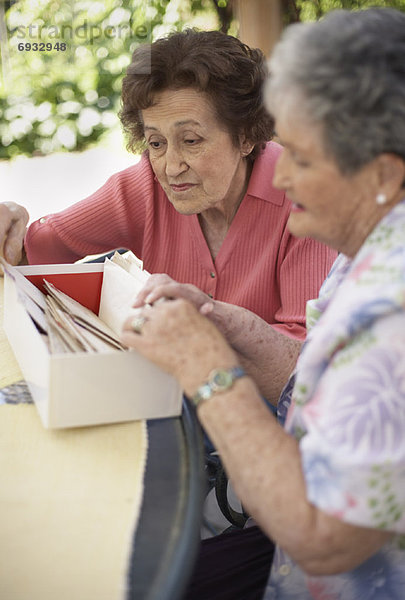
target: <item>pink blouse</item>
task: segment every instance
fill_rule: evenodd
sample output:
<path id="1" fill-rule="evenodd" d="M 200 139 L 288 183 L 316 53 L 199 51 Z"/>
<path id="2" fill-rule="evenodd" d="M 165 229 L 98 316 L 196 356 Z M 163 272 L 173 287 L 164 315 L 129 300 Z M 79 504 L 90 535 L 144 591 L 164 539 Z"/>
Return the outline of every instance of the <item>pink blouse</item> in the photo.
<path id="1" fill-rule="evenodd" d="M 277 329 L 292 337 L 305 339 L 305 306 L 307 300 L 315 297 L 336 256 L 334 251 L 313 240 L 293 238 L 286 226 L 291 205 L 283 192 L 274 188 L 272 182 L 275 162 L 281 151 L 281 146 L 270 141 L 263 152 L 255 161 L 247 192 L 232 222 L 226 237 L 214 263 L 196 215 L 181 215 L 175 210 L 155 177 L 146 153 L 139 163 L 110 177 L 103 187 L 87 198 L 58 213 L 41 218 L 29 227 L 25 241 L 26 252 L 30 263 L 61 263 L 72 262 L 87 255 L 105 252 L 117 248 L 128 248 L 144 261 L 144 268 L 152 273 L 166 273 L 179 282 L 192 283 L 216 299 L 245 307 L 257 314 Z"/>

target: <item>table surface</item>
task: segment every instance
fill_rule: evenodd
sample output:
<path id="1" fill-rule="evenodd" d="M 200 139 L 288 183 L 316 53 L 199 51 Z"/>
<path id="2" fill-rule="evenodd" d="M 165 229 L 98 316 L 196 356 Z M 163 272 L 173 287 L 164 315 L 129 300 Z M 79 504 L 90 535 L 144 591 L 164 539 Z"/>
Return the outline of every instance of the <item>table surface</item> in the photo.
<path id="1" fill-rule="evenodd" d="M 135 431 L 142 423 L 131 423 L 55 432 L 44 431 L 33 407 L 29 406 L 30 394 L 12 356 L 3 350 L 8 347 L 3 338 L 0 350 L 1 375 L 0 386 L 0 413 L 12 420 L 13 434 L 0 441 L 3 456 L 2 469 L 7 469 L 7 455 L 17 451 L 34 461 L 35 476 L 26 477 L 32 484 L 47 477 L 46 465 L 35 462 L 35 453 L 45 456 L 37 450 L 45 442 L 55 444 L 62 464 L 52 474 L 64 489 L 63 505 L 58 509 L 70 533 L 68 540 L 81 539 L 70 551 L 76 561 L 67 564 L 59 543 L 51 550 L 62 555 L 58 566 L 58 556 L 51 556 L 48 564 L 35 544 L 35 537 L 55 528 L 55 522 L 48 523 L 42 507 L 38 518 L 38 504 L 31 489 L 26 489 L 18 479 L 18 461 L 11 477 L 10 487 L 3 486 L 0 496 L 0 527 L 8 531 L 13 551 L 21 563 L 18 567 L 27 582 L 27 569 L 56 567 L 75 578 L 74 567 L 81 564 L 80 553 L 86 556 L 86 544 L 91 550 L 93 568 L 80 573 L 83 582 L 104 575 L 109 561 L 108 548 L 120 544 L 122 579 L 119 597 L 129 600 L 180 600 L 188 582 L 199 546 L 202 507 L 206 488 L 201 431 L 193 408 L 185 400 L 181 417 L 148 421 L 146 425 L 148 447 L 143 482 L 143 494 L 138 523 L 134 531 L 131 509 L 124 521 L 122 513 L 123 501 L 132 508 L 131 476 L 136 477 L 135 461 L 131 470 Z M 36 596 L 32 586 L 28 596 L 18 572 L 6 573 L 6 562 L 2 562 L 0 587 L 10 600 L 46 599 L 52 597 L 52 590 L 48 589 L 49 596 Z M 23 504 L 24 514 L 35 514 L 35 523 L 28 520 L 30 531 L 23 531 L 18 523 L 10 523 L 7 512 L 15 518 L 19 513 L 14 510 L 18 504 Z M 93 530 L 88 522 L 93 520 L 93 515 L 77 523 L 77 500 L 99 514 L 94 515 L 95 526 Z M 27 439 L 19 443 L 18 436 L 22 431 L 14 414 L 24 419 L 26 429 L 35 429 L 35 438 L 31 445 Z M 107 487 L 99 487 L 103 469 L 119 489 L 109 492 Z M 60 599 L 73 597 L 70 580 L 65 590 L 53 590 L 53 597 Z M 57 496 L 58 485 L 50 481 L 46 494 L 46 503 Z M 33 572 L 31 583 L 41 581 L 40 585 L 50 589 L 49 581 L 45 583 L 38 573 Z M 93 597 L 114 600 L 110 591 L 105 590 Z M 65 467 L 73 460 L 80 464 L 74 474 Z M 89 600 L 83 587 L 74 596 L 79 600 Z M 122 532 L 115 542 L 111 534 L 121 526 Z M 107 449 L 101 461 L 100 445 Z M 59 524 L 55 530 L 63 537 L 63 529 Z M 88 467 L 81 477 L 82 462 Z M 69 489 L 77 480 L 79 489 Z M 54 513 L 49 509 L 49 521 Z M 69 476 L 69 482 L 63 482 Z"/>

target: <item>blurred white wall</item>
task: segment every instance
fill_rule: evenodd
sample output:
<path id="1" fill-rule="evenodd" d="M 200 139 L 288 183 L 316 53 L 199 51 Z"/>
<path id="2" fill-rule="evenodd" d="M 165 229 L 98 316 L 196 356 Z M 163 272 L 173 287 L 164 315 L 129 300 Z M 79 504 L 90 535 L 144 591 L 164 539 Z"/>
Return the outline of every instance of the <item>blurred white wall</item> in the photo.
<path id="1" fill-rule="evenodd" d="M 121 130 L 114 130 L 105 142 L 92 149 L 79 153 L 74 152 L 56 153 L 48 156 L 31 158 L 23 157 L 18 157 L 11 161 L 0 161 L 0 201 L 14 201 L 26 207 L 30 214 L 30 221 L 35 220 L 45 214 L 56 212 L 89 195 L 95 191 L 114 173 L 126 168 L 138 161 L 139 157 L 128 153 L 125 149 Z"/>

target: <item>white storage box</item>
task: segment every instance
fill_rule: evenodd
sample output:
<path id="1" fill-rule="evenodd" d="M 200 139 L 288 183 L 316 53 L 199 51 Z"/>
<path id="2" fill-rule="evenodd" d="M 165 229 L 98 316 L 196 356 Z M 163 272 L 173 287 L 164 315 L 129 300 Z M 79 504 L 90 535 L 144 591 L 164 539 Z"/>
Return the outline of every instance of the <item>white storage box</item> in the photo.
<path id="1" fill-rule="evenodd" d="M 113 351 L 106 353 L 70 353 L 50 354 L 44 341 L 18 297 L 16 286 L 12 278 L 5 272 L 4 293 L 4 328 L 30 390 L 44 426 L 48 428 L 61 428 L 92 425 L 142 419 L 148 419 L 177 416 L 181 413 L 182 401 L 182 392 L 175 379 L 162 371 L 149 361 L 133 351 Z M 39 288 L 44 277 L 58 288 L 98 314 L 104 264 L 87 264 L 45 265 L 15 267 Z"/>

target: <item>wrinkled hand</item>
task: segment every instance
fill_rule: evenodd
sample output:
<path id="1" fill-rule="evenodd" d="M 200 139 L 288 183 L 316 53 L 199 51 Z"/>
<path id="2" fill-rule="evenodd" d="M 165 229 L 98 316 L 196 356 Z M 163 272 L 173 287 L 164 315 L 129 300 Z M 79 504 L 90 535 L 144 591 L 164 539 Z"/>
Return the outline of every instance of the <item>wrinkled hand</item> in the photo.
<path id="1" fill-rule="evenodd" d="M 189 301 L 182 299 L 177 299 L 156 304 L 152 307 L 145 308 L 142 313 L 145 318 L 141 333 L 136 333 L 132 328 L 134 317 L 129 317 L 125 322 L 121 339 L 125 345 L 136 350 L 164 370 L 177 378 L 186 394 L 193 395 L 197 389 L 207 378 L 210 372 L 215 368 L 236 366 L 238 362 L 236 356 L 216 327 L 195 308 Z"/>
<path id="2" fill-rule="evenodd" d="M 189 301 L 203 314 L 207 315 L 213 310 L 214 304 L 210 297 L 197 287 L 191 284 L 178 283 L 169 276 L 165 274 L 152 274 L 148 279 L 146 284 L 139 293 L 134 304 L 134 308 L 140 308 L 146 303 L 152 304 L 161 298 L 177 299 L 181 298 Z"/>
<path id="3" fill-rule="evenodd" d="M 20 263 L 23 253 L 23 242 L 26 231 L 26 227 L 29 219 L 29 214 L 25 208 L 13 202 L 0 203 L 0 247 L 2 256 L 11 264 L 16 265 Z"/>

